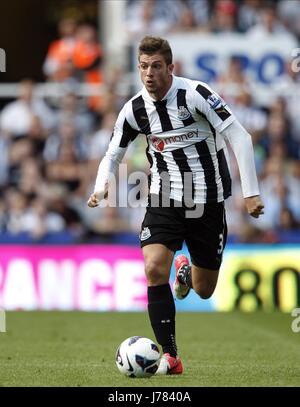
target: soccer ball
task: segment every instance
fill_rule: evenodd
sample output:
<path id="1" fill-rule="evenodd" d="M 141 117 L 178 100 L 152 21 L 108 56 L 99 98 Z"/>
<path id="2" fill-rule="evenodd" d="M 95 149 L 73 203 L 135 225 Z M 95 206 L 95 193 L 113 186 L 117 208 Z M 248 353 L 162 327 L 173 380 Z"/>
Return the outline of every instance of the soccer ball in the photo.
<path id="1" fill-rule="evenodd" d="M 116 364 L 120 372 L 125 375 L 131 377 L 149 377 L 155 374 L 158 368 L 160 360 L 160 353 L 156 344 L 151 340 L 147 338 L 138 336 L 133 336 L 123 341 L 117 350 L 116 355 Z"/>

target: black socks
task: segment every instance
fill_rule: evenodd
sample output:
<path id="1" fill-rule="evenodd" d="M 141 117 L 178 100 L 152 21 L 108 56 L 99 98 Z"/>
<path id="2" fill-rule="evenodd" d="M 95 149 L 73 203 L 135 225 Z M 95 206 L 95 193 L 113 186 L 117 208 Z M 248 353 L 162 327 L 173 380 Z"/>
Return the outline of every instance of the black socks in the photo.
<path id="1" fill-rule="evenodd" d="M 175 305 L 171 289 L 168 283 L 163 285 L 148 287 L 148 311 L 151 324 L 157 341 L 162 347 L 164 353 L 168 353 L 175 358 L 177 354 L 177 348 L 175 340 Z"/>

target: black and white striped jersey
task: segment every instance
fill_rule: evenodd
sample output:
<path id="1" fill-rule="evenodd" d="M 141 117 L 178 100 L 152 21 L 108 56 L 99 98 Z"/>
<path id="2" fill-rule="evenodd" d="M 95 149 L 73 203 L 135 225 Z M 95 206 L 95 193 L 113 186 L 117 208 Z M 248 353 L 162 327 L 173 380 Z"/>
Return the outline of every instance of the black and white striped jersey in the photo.
<path id="1" fill-rule="evenodd" d="M 148 145 L 146 153 L 150 166 L 150 194 L 160 194 L 167 190 L 170 198 L 179 201 L 185 200 L 187 195 L 196 203 L 220 202 L 231 195 L 231 179 L 229 171 L 227 149 L 224 136 L 222 132 L 236 120 L 229 108 L 219 95 L 210 89 L 208 85 L 201 82 L 173 76 L 172 86 L 162 100 L 156 101 L 150 97 L 145 87 L 129 101 L 125 104 L 117 119 L 108 150 L 100 165 L 96 182 L 95 191 L 102 190 L 111 172 L 116 172 L 116 167 L 121 161 L 130 142 L 142 134 L 146 136 Z M 169 182 L 169 188 L 164 189 L 166 178 Z"/>

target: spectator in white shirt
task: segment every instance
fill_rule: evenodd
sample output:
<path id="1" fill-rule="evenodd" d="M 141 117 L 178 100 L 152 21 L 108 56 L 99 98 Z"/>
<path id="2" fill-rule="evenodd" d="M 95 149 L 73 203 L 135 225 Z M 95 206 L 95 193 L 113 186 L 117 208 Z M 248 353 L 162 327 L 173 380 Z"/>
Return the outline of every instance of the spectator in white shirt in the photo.
<path id="1" fill-rule="evenodd" d="M 276 9 L 273 5 L 266 5 L 261 11 L 261 17 L 260 22 L 248 30 L 247 35 L 252 39 L 258 40 L 262 40 L 268 37 L 279 37 L 290 38 L 291 40 L 295 40 L 295 38 L 284 26 L 280 21 L 277 16 Z"/>
<path id="2" fill-rule="evenodd" d="M 0 127 L 2 131 L 13 138 L 26 135 L 29 131 L 32 123 L 33 116 L 37 116 L 40 120 L 43 127 L 48 130 L 54 127 L 55 123 L 55 117 L 53 112 L 46 104 L 43 100 L 34 96 L 34 83 L 30 80 L 24 80 L 20 82 L 19 89 L 19 97 L 14 101 L 5 106 L 2 111 L 0 117 Z"/>

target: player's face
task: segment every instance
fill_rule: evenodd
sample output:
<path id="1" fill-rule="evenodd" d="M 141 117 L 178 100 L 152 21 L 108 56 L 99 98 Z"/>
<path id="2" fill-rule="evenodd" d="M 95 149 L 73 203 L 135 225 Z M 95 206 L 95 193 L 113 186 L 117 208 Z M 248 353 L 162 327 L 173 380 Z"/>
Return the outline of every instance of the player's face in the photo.
<path id="1" fill-rule="evenodd" d="M 174 68 L 173 64 L 168 65 L 165 61 L 163 56 L 159 54 L 150 55 L 142 54 L 139 60 L 139 68 L 141 79 L 148 92 L 154 99 L 159 100 L 166 94 L 172 83 L 172 73 Z"/>

